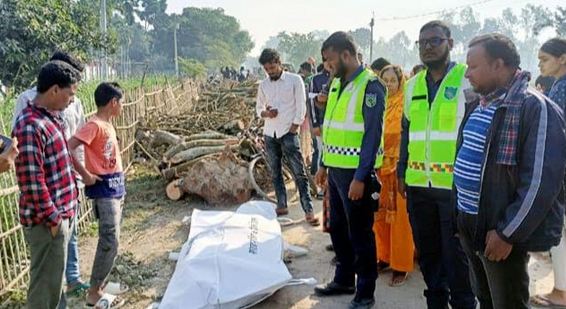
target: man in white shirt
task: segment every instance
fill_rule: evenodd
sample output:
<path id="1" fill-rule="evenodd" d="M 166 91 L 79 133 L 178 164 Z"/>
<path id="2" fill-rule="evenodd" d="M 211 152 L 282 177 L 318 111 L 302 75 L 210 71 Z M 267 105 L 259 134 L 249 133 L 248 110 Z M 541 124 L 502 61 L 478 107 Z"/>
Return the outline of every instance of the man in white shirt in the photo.
<path id="1" fill-rule="evenodd" d="M 89 285 L 81 280 L 80 274 L 77 231 L 77 223 L 75 222 L 70 229 L 72 229 L 68 247 L 68 253 L 65 274 L 67 285 L 67 295 L 72 296 L 79 296 L 89 288 Z M 65 138 L 70 139 L 77 131 L 77 130 L 85 124 L 85 117 L 83 107 L 80 100 L 75 96 L 73 100 L 69 105 L 62 113 Z M 22 111 L 33 101 L 37 94 L 37 88 L 33 86 L 19 95 L 17 99 L 12 121 L 12 128 L 14 128 Z M 80 72 L 84 72 L 84 65 L 72 56 L 65 52 L 57 51 L 50 57 L 50 61 L 57 60 L 66 62 Z M 81 147 L 76 150 L 77 157 L 84 163 L 84 149 Z M 84 186 L 77 177 L 79 189 Z"/>
<path id="2" fill-rule="evenodd" d="M 282 159 L 284 155 L 288 161 L 300 194 L 301 205 L 305 213 L 305 220 L 313 226 L 318 226 L 319 222 L 313 212 L 312 201 L 309 190 L 308 180 L 301 152 L 298 134 L 299 126 L 304 122 L 306 111 L 306 97 L 304 85 L 300 76 L 283 70 L 279 53 L 275 49 L 268 49 L 263 50 L 259 60 L 268 76 L 261 82 L 258 91 L 256 109 L 257 115 L 265 119 L 264 132 L 267 157 L 272 173 L 272 179 L 278 202 L 276 211 L 278 215 L 288 215 L 286 190 L 282 173 Z"/>

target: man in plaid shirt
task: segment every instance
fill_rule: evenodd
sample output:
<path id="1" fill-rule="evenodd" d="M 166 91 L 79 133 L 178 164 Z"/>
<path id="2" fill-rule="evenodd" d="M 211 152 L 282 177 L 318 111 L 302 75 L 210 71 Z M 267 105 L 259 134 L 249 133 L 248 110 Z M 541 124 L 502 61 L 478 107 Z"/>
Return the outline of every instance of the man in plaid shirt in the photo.
<path id="1" fill-rule="evenodd" d="M 19 155 L 15 161 L 17 178 L 20 191 L 20 222 L 24 227 L 24 233 L 31 251 L 30 280 L 27 302 L 29 308 L 66 308 L 63 290 L 63 278 L 67 256 L 67 249 L 70 233 L 70 220 L 74 217 L 78 199 L 78 191 L 71 156 L 66 141 L 62 124 L 61 112 L 69 105 L 75 94 L 80 77 L 78 71 L 63 61 L 52 61 L 45 64 L 38 75 L 37 86 L 38 93 L 33 102 L 26 107 L 18 118 L 13 134 L 18 140 Z"/>

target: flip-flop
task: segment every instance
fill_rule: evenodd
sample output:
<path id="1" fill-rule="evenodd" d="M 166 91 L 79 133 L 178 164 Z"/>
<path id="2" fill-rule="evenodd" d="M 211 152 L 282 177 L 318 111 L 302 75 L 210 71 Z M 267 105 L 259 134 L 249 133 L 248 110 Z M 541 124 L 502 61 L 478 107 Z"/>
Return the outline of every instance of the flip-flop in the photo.
<path id="1" fill-rule="evenodd" d="M 102 297 L 95 303 L 97 304 L 90 304 L 87 302 L 86 306 L 88 307 L 86 308 L 103 309 L 110 309 L 114 308 L 115 309 L 119 308 L 125 304 L 125 300 L 118 297 L 118 296 L 106 293 L 104 293 Z"/>
<path id="2" fill-rule="evenodd" d="M 306 222 L 310 224 L 311 226 L 315 227 L 320 225 L 320 222 L 318 218 L 314 217 L 310 218 L 309 220 L 309 218 L 305 218 Z"/>
<path id="3" fill-rule="evenodd" d="M 90 287 L 91 286 L 87 283 L 81 282 L 75 285 L 74 285 L 72 289 L 66 291 L 65 293 L 67 297 L 81 297 Z"/>
<path id="4" fill-rule="evenodd" d="M 393 271 L 391 280 L 389 284 L 392 287 L 396 287 L 403 286 L 406 282 L 408 277 L 408 273 L 407 272 Z M 402 278 L 402 280 L 397 282 L 395 282 L 397 278 Z"/>
<path id="5" fill-rule="evenodd" d="M 553 302 L 544 295 L 536 295 L 530 298 L 530 304 L 537 308 L 543 308 L 562 309 L 566 309 L 566 305 L 557 304 Z"/>
<path id="6" fill-rule="evenodd" d="M 107 293 L 115 295 L 121 295 L 129 291 L 129 287 L 126 284 L 114 282 L 109 282 L 105 285 L 104 290 L 104 292 Z"/>

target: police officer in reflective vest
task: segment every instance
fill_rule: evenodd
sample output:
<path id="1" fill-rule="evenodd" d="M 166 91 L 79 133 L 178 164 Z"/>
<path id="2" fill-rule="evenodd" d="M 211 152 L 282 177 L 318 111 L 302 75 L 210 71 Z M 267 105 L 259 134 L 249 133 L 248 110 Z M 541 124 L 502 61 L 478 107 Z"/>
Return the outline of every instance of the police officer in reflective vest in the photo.
<path id="1" fill-rule="evenodd" d="M 351 36 L 343 32 L 335 32 L 322 45 L 322 56 L 328 63 L 335 78 L 330 85 L 322 133 L 323 137 L 323 166 L 317 174 L 317 182 L 322 186 L 328 179 L 328 190 L 330 198 L 330 233 L 337 259 L 335 274 L 333 281 L 323 286 L 316 287 L 315 292 L 320 296 L 327 296 L 345 294 L 356 294 L 348 308 L 370 308 L 375 304 L 374 294 L 377 275 L 377 267 L 374 235 L 372 230 L 374 214 L 377 204 L 374 194 L 376 185 L 375 168 L 379 167 L 378 151 L 382 134 L 385 88 L 373 73 L 362 66 L 357 58 L 356 46 Z"/>
<path id="2" fill-rule="evenodd" d="M 424 292 L 429 308 L 448 308 L 448 303 L 454 308 L 476 308 L 476 301 L 469 281 L 468 262 L 456 235 L 455 222 L 455 206 L 451 200 L 451 194 L 457 135 L 465 110 L 466 96 L 471 88 L 464 77 L 466 65 L 451 62 L 449 55 L 453 45 L 450 30 L 442 21 L 431 21 L 421 28 L 418 43 L 421 60 L 427 69 L 419 73 L 407 82 L 405 90 L 405 98 L 400 157 L 398 165 L 399 191 L 407 196 L 408 209 L 414 240 L 419 257 L 419 263 L 427 288 Z"/>

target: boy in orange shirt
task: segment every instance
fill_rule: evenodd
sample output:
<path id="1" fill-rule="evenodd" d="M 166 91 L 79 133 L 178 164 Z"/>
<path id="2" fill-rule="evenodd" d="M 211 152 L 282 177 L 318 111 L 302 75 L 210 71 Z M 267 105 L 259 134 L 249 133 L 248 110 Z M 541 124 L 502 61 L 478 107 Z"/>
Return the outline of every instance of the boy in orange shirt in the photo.
<path id="1" fill-rule="evenodd" d="M 85 166 L 75 159 L 75 167 L 84 180 L 86 196 L 93 200 L 95 214 L 99 222 L 99 238 L 90 281 L 90 287 L 87 297 L 87 305 L 99 308 L 107 308 L 109 303 L 113 309 L 122 305 L 125 301 L 110 294 L 105 294 L 103 290 L 106 284 L 106 280 L 113 266 L 118 251 L 122 206 L 125 189 L 122 161 L 116 133 L 111 121 L 121 113 L 123 92 L 118 84 L 104 82 L 97 87 L 94 94 L 97 107 L 97 112 L 68 142 L 70 148 L 74 150 L 80 145 L 84 145 L 85 155 Z"/>

